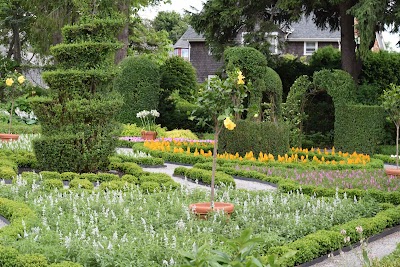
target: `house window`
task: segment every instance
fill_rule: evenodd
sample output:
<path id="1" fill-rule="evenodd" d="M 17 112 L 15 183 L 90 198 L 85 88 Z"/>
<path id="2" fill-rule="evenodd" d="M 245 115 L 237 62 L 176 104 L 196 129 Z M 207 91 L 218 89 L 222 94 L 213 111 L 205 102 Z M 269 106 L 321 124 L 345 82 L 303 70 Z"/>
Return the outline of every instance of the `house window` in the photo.
<path id="1" fill-rule="evenodd" d="M 270 45 L 269 49 L 272 55 L 273 54 L 277 54 L 279 53 L 278 46 L 278 32 L 272 32 L 268 33 L 265 33 L 265 40 L 267 40 Z M 241 40 L 240 40 L 242 45 L 247 45 L 248 43 L 249 42 L 245 42 L 245 37 L 248 32 L 242 32 L 241 35 Z"/>
<path id="2" fill-rule="evenodd" d="M 188 61 L 189 61 L 189 49 L 182 49 L 181 52 L 181 57 Z"/>
<path id="3" fill-rule="evenodd" d="M 272 33 L 268 33 L 267 37 L 267 41 L 268 41 L 270 45 L 269 49 L 272 55 L 273 54 L 278 54 L 279 50 L 278 49 L 278 32 L 270 32 Z"/>
<path id="4" fill-rule="evenodd" d="M 318 42 L 304 42 L 304 55 L 312 55 L 318 48 Z"/>

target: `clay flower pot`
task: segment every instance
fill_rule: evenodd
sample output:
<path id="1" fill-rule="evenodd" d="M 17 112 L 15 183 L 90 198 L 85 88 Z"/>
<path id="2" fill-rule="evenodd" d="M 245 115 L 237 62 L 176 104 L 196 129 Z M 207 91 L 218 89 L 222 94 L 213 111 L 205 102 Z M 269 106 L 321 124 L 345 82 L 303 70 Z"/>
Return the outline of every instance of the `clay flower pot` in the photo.
<path id="1" fill-rule="evenodd" d="M 1 133 L 0 136 L 0 140 L 3 142 L 15 141 L 19 139 L 19 135 L 15 134 L 9 134 Z"/>
<path id="2" fill-rule="evenodd" d="M 233 213 L 234 209 L 234 205 L 230 203 L 218 202 L 214 202 L 214 209 L 211 208 L 211 206 L 210 202 L 205 202 L 201 203 L 197 203 L 191 204 L 189 206 L 189 210 L 195 214 L 201 219 L 207 219 L 208 214 L 212 212 L 217 212 L 222 210 L 229 218 L 232 213 Z"/>
<path id="3" fill-rule="evenodd" d="M 141 131 L 141 136 L 143 140 L 155 140 L 157 136 L 157 132 L 153 131 Z"/>
<path id="4" fill-rule="evenodd" d="M 386 167 L 385 172 L 388 176 L 396 176 L 400 177 L 400 168 L 387 168 Z"/>

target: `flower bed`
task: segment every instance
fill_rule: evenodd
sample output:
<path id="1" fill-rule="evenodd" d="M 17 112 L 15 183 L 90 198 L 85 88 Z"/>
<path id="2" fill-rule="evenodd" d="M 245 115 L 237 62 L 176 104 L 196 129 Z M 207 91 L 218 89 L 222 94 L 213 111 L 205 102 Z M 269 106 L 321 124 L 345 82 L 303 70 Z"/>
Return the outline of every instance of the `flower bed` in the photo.
<path id="1" fill-rule="evenodd" d="M 208 221 L 197 220 L 188 210 L 189 203 L 208 200 L 208 193 L 203 191 L 192 191 L 180 190 L 147 195 L 135 189 L 124 192 L 118 191 L 103 192 L 73 191 L 62 193 L 58 191 L 44 192 L 40 185 L 33 187 L 25 183 L 19 183 L 8 187 L 0 187 L 0 196 L 6 196 L 15 200 L 23 200 L 34 209 L 39 219 L 36 226 L 21 228 L 21 238 L 7 241 L 4 245 L 11 245 L 23 253 L 42 253 L 51 262 L 65 260 L 73 260 L 83 265 L 122 266 L 161 266 L 166 262 L 182 263 L 182 257 L 175 253 L 180 250 L 186 250 L 194 244 L 209 243 L 210 249 L 225 248 L 221 238 L 226 237 L 230 238 L 237 237 L 241 229 L 253 228 L 255 236 L 264 238 L 264 242 L 254 253 L 261 254 L 275 246 L 279 246 L 296 240 L 321 229 L 327 229 L 354 219 L 371 216 L 381 210 L 375 201 L 363 201 L 355 202 L 351 199 L 334 198 L 330 199 L 318 199 L 298 194 L 284 194 L 268 192 L 251 193 L 233 190 L 219 190 L 216 199 L 220 201 L 228 201 L 235 204 L 235 211 L 228 224 L 223 214 L 216 214 Z"/>

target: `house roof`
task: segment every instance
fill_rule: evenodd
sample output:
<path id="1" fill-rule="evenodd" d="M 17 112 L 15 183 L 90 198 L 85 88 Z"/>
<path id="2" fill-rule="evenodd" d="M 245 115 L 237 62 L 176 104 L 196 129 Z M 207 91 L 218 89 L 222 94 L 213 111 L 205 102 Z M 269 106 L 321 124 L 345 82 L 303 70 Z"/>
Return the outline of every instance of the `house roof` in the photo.
<path id="1" fill-rule="evenodd" d="M 290 24 L 290 32 L 287 36 L 287 41 L 340 41 L 340 31 L 320 30 L 313 22 L 311 17 L 304 17 L 298 22 Z M 194 29 L 190 25 L 185 33 L 181 37 L 175 44 L 174 48 L 189 48 L 189 42 L 204 42 L 205 40 L 204 35 L 196 33 Z"/>
<path id="2" fill-rule="evenodd" d="M 303 17 L 299 22 L 293 23 L 289 26 L 293 31 L 287 36 L 287 41 L 302 41 L 306 40 L 315 41 L 320 41 L 324 40 L 329 41 L 340 41 L 340 30 L 332 31 L 328 29 L 323 30 L 317 27 L 313 21 L 311 17 Z"/>

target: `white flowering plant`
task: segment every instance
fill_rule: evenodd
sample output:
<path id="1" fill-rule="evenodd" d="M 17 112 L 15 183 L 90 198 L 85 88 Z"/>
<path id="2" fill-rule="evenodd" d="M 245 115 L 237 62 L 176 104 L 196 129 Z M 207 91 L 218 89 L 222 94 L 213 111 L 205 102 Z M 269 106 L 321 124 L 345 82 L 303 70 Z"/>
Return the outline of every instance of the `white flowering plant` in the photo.
<path id="1" fill-rule="evenodd" d="M 140 119 L 142 124 L 143 130 L 148 131 L 155 131 L 156 129 L 156 124 L 155 120 L 160 116 L 160 113 L 156 110 L 149 110 L 151 111 L 146 110 L 142 110 L 136 114 L 136 117 Z"/>
<path id="2" fill-rule="evenodd" d="M 20 121 L 22 121 L 28 125 L 31 125 L 37 123 L 37 117 L 34 113 L 33 111 L 29 112 L 29 113 L 25 111 L 19 109 L 19 107 L 18 106 L 15 110 L 15 113 L 18 117 Z"/>

